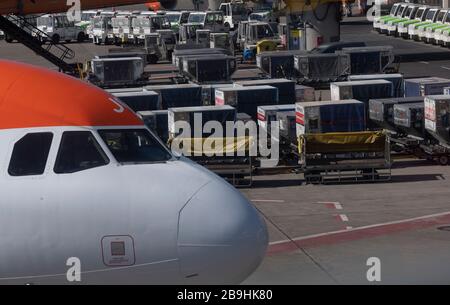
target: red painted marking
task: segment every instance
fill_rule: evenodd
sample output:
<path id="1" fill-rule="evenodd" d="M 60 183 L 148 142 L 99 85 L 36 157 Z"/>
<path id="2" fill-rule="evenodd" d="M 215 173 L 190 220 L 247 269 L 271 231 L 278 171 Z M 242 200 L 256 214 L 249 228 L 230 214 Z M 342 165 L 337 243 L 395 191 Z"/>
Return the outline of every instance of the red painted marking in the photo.
<path id="1" fill-rule="evenodd" d="M 327 208 L 332 209 L 336 209 L 336 207 L 334 203 L 327 203 L 325 204 Z"/>
<path id="2" fill-rule="evenodd" d="M 436 226 L 450 223 L 450 212 L 448 213 L 436 216 L 430 215 L 430 217 L 425 216 L 425 217 L 418 219 L 414 219 L 397 222 L 351 229 L 343 231 L 333 232 L 326 234 L 302 238 L 297 238 L 292 241 L 284 241 L 274 244 L 269 245 L 267 253 L 269 255 L 286 252 L 294 251 L 300 248 L 316 247 L 319 246 L 333 244 L 374 237 L 410 230 L 414 230 Z"/>
<path id="3" fill-rule="evenodd" d="M 258 113 L 257 115 L 257 119 L 261 121 L 265 121 L 265 117 L 264 114 Z"/>

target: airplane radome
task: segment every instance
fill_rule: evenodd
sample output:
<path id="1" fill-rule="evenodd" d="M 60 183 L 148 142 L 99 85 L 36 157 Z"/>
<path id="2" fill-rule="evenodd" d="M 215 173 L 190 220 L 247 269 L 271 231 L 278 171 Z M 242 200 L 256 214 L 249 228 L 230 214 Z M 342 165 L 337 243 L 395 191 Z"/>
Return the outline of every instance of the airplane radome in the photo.
<path id="1" fill-rule="evenodd" d="M 67 260 L 73 256 L 81 261 L 81 284 L 239 284 L 256 269 L 265 254 L 268 241 L 266 225 L 254 207 L 235 189 L 219 177 L 190 161 L 174 157 L 169 151 L 132 111 L 101 89 L 60 73 L 19 63 L 1 60 L 0 65 L 0 254 L 0 284 L 38 284 L 67 283 Z"/>

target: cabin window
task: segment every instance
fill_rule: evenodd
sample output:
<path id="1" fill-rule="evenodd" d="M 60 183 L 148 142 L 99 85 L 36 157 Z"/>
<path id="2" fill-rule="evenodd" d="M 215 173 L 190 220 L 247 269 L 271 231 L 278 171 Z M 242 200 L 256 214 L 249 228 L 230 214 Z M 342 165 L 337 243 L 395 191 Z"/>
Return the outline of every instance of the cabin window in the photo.
<path id="1" fill-rule="evenodd" d="M 14 146 L 8 170 L 8 173 L 12 176 L 20 176 L 41 175 L 44 173 L 50 149 L 53 137 L 53 133 L 30 133 L 21 138 Z"/>
<path id="2" fill-rule="evenodd" d="M 135 129 L 117 130 L 114 129 L 110 130 L 101 130 L 98 132 L 118 162 L 132 164 L 141 163 L 164 162 L 169 160 L 173 157 L 168 150 L 162 145 L 145 129 Z"/>
<path id="3" fill-rule="evenodd" d="M 58 174 L 64 174 L 77 172 L 89 169 L 106 165 L 109 163 L 109 159 L 99 145 L 92 133 L 88 131 L 69 131 L 63 133 L 59 150 L 54 169 L 54 172 Z"/>

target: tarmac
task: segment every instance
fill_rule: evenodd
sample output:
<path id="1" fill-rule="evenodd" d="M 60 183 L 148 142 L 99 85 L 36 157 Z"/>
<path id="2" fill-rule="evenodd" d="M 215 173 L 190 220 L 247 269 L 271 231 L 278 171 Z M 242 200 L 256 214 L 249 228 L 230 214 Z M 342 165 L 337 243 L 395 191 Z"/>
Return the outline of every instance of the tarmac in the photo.
<path id="1" fill-rule="evenodd" d="M 305 185 L 301 174 L 284 174 L 256 176 L 253 187 L 239 189 L 255 206 L 265 219 L 269 230 L 270 242 L 267 255 L 262 264 L 243 284 L 420 284 L 450 284 L 450 267 L 447 263 L 450 252 L 450 167 L 437 165 L 430 161 L 408 158 L 395 160 L 392 171 L 392 182 L 334 185 Z M 400 70 L 407 77 L 437 76 L 450 77 L 450 49 L 443 48 L 377 34 L 371 31 L 371 25 L 361 18 L 351 18 L 341 26 L 342 40 L 364 40 L 370 45 L 393 45 L 396 55 L 401 57 Z M 17 43 L 8 44 L 0 40 L 0 58 L 20 61 L 55 69 L 52 65 Z M 96 55 L 106 54 L 111 46 L 96 46 L 90 43 L 68 44 L 76 53 L 75 61 L 84 62 Z M 371 272 L 371 258 L 380 259 L 380 281 L 369 281 Z M 245 78 L 259 73 L 257 68 L 240 70 L 234 78 Z M 150 71 L 172 70 L 170 63 L 149 67 Z"/>

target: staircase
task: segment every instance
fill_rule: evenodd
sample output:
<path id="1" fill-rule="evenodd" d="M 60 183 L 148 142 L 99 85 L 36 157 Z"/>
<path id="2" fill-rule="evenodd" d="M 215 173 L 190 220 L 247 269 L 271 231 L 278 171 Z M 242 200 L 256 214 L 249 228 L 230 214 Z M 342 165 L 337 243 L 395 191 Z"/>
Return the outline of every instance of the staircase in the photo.
<path id="1" fill-rule="evenodd" d="M 63 72 L 75 75 L 78 74 L 77 64 L 71 64 L 66 62 L 66 60 L 72 60 L 75 56 L 75 52 L 63 44 L 53 42 L 51 37 L 21 17 L 13 15 L 6 16 L 0 16 L 0 29 L 4 31 L 5 34 L 21 43 L 59 68 Z"/>

